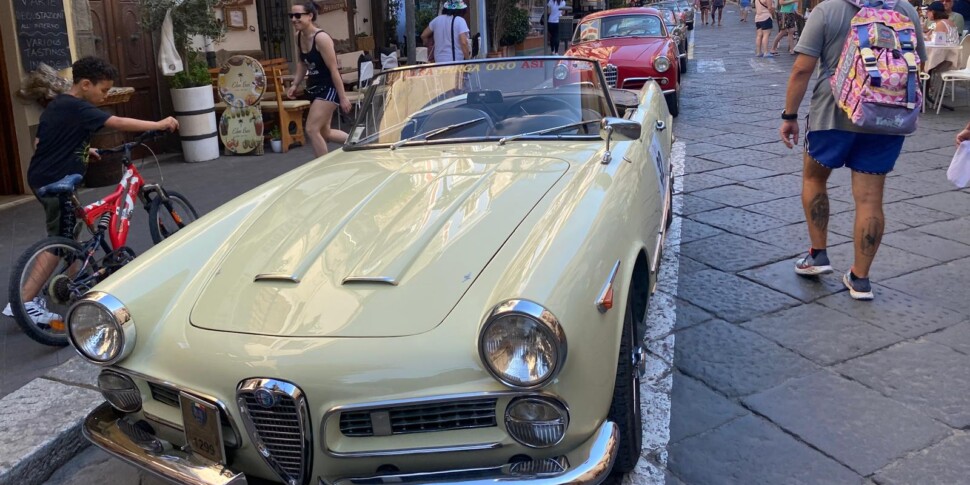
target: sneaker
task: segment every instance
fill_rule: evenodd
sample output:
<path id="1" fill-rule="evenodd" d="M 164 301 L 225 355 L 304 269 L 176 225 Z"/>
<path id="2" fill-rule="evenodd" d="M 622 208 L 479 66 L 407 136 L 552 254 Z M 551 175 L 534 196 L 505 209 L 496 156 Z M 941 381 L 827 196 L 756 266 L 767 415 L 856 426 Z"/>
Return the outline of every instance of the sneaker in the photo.
<path id="1" fill-rule="evenodd" d="M 813 276 L 832 272 L 833 269 L 825 251 L 819 251 L 813 256 L 810 250 L 807 255 L 796 261 L 795 268 L 795 272 L 800 275 L 807 276 Z"/>
<path id="2" fill-rule="evenodd" d="M 874 296 L 871 287 L 869 278 L 857 278 L 852 275 L 850 270 L 843 275 L 843 283 L 849 291 L 851 297 L 856 300 L 873 300 Z"/>
<path id="3" fill-rule="evenodd" d="M 44 305 L 38 304 L 36 299 L 26 303 L 25 302 L 24 307 L 28 315 L 34 323 L 38 325 L 49 326 L 52 321 L 57 321 L 62 320 L 62 317 L 58 314 L 48 311 Z"/>
<path id="4" fill-rule="evenodd" d="M 13 317 L 13 315 L 10 303 L 8 303 L 5 307 L 2 312 L 3 315 L 9 317 Z"/>

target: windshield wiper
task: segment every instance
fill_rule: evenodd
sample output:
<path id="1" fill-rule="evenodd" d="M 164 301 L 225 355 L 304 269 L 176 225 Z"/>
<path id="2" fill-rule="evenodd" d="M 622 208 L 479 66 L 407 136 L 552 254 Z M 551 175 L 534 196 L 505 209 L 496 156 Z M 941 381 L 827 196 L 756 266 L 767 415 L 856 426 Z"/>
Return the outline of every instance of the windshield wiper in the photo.
<path id="1" fill-rule="evenodd" d="M 522 133 L 501 138 L 498 143 L 501 146 L 510 141 L 513 141 L 523 137 L 546 134 L 567 129 L 581 126 L 592 123 L 599 123 L 603 120 L 586 120 L 569 124 L 527 133 Z"/>
<path id="2" fill-rule="evenodd" d="M 420 138 L 424 140 L 440 134 L 481 121 L 485 120 L 485 117 L 480 117 L 450 125 L 449 125 L 433 130 L 429 132 L 421 133 L 394 143 L 390 147 L 391 151 L 407 143 Z"/>
<path id="3" fill-rule="evenodd" d="M 392 131 L 394 131 L 414 121 L 412 120 L 405 120 L 407 121 L 400 122 L 392 126 L 366 136 L 352 143 L 351 142 L 351 146 L 356 146 L 370 141 Z"/>

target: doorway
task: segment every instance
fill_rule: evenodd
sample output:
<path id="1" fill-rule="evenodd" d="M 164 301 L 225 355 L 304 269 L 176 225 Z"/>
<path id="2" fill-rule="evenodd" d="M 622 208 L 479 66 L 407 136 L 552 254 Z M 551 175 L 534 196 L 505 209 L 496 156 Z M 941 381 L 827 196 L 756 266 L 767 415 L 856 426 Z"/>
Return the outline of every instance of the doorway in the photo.
<path id="1" fill-rule="evenodd" d="M 12 110 L 12 100 L 6 93 L 10 93 L 8 77 L 5 66 L 0 66 L 0 94 L 0 119 L 0 163 L 0 195 L 19 195 L 26 191 L 22 181 L 21 164 Z M 2 37 L 0 37 L 0 52 L 5 52 L 3 44 Z"/>
<path id="2" fill-rule="evenodd" d="M 268 59 L 277 58 L 286 58 L 291 64 L 293 60 L 293 30 L 288 20 L 289 4 L 287 0 L 256 0 L 257 18 L 260 29 L 260 39 L 261 49 Z"/>
<path id="3" fill-rule="evenodd" d="M 160 98 L 155 60 L 154 44 L 151 33 L 140 31 L 137 0 L 89 0 L 96 55 L 110 62 L 120 71 L 116 86 L 135 88 L 135 92 L 129 101 L 114 106 L 115 115 L 154 121 L 160 119 Z"/>

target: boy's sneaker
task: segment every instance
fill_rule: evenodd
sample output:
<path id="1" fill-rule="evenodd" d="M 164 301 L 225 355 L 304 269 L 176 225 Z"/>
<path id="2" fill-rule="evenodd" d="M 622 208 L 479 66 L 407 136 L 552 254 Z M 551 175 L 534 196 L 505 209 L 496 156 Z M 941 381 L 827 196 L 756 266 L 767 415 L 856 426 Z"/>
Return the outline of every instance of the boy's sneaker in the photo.
<path id="1" fill-rule="evenodd" d="M 35 300 L 25 303 L 24 307 L 28 315 L 35 324 L 45 326 L 49 326 L 52 321 L 61 320 L 63 319 L 60 315 L 47 310 L 43 300 L 40 300 L 39 304 L 36 298 Z"/>
<path id="2" fill-rule="evenodd" d="M 858 278 L 854 276 L 850 270 L 843 275 L 843 283 L 849 291 L 851 298 L 858 300 L 873 300 L 874 296 L 871 287 L 869 278 Z"/>
<path id="3" fill-rule="evenodd" d="M 10 303 L 8 303 L 5 307 L 2 312 L 3 315 L 9 317 L 13 317 L 12 309 Z"/>
<path id="4" fill-rule="evenodd" d="M 796 261 L 795 266 L 795 272 L 800 275 L 807 276 L 811 276 L 829 273 L 833 271 L 825 250 L 815 251 L 810 250 L 806 256 Z"/>

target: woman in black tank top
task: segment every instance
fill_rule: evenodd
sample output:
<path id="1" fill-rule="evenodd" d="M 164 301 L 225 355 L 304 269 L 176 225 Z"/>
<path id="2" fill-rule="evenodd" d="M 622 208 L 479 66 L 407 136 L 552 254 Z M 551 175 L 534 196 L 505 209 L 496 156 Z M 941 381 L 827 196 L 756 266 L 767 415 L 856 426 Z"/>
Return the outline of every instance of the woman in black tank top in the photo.
<path id="1" fill-rule="evenodd" d="M 296 88 L 306 78 L 306 94 L 311 103 L 305 130 L 316 157 L 328 153 L 327 142 L 345 143 L 348 136 L 345 132 L 331 128 L 331 121 L 334 111 L 339 106 L 347 114 L 350 110 L 350 103 L 346 96 L 337 66 L 335 49 L 331 37 L 313 24 L 318 15 L 313 1 L 292 6 L 290 14 L 291 22 L 295 29 L 300 58 L 293 85 L 287 90 L 287 96 L 291 99 L 295 98 Z"/>

